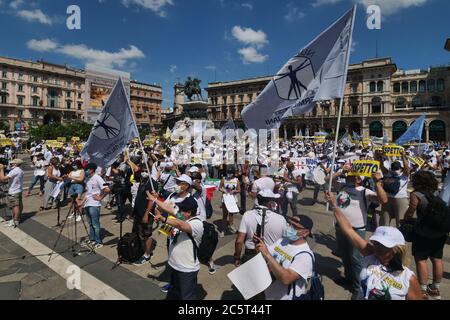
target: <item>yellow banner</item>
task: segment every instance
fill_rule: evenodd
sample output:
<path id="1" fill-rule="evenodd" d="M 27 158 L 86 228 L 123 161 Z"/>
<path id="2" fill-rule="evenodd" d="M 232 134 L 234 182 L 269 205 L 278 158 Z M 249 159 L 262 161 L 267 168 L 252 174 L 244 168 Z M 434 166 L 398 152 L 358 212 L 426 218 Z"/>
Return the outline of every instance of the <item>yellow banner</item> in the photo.
<path id="1" fill-rule="evenodd" d="M 326 142 L 326 139 L 325 138 L 321 139 L 323 138 L 318 138 L 313 141 L 318 144 L 322 144 Z"/>
<path id="2" fill-rule="evenodd" d="M 407 156 L 407 159 L 411 162 L 419 166 L 419 168 L 421 168 L 425 162 L 425 160 L 421 158 L 415 157 Z"/>
<path id="3" fill-rule="evenodd" d="M 144 146 L 149 147 L 147 146 L 151 146 L 155 143 L 153 141 L 149 140 L 144 140 L 143 143 Z"/>
<path id="4" fill-rule="evenodd" d="M 12 140 L 8 138 L 1 138 L 0 141 L 0 146 L 3 147 L 9 146 L 13 146 Z"/>
<path id="5" fill-rule="evenodd" d="M 367 160 L 358 160 L 360 161 L 356 161 L 352 162 L 351 173 L 350 171 L 349 176 L 357 176 L 372 177 L 373 174 L 378 172 L 379 170 L 380 172 L 380 163 L 379 161 Z"/>
<path id="6" fill-rule="evenodd" d="M 71 140 L 72 142 L 76 142 L 80 141 L 80 137 L 72 137 Z"/>
<path id="7" fill-rule="evenodd" d="M 58 137 L 57 140 L 59 142 L 66 143 L 67 140 L 66 137 Z"/>
<path id="8" fill-rule="evenodd" d="M 394 157 L 400 157 L 404 149 L 403 147 L 395 145 L 385 145 L 383 148 L 383 153 L 387 156 Z"/>
<path id="9" fill-rule="evenodd" d="M 56 140 L 50 140 L 46 141 L 46 146 L 52 148 L 62 148 L 64 144 L 63 143 Z"/>

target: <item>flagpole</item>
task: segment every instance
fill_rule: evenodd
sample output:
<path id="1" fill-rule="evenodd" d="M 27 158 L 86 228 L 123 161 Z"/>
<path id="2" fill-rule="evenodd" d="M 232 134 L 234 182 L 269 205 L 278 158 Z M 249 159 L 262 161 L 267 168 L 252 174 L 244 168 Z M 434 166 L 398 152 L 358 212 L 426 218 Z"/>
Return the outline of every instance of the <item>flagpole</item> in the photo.
<path id="1" fill-rule="evenodd" d="M 336 158 L 337 146 L 339 138 L 339 133 L 343 106 L 345 94 L 345 88 L 347 80 L 349 62 L 350 58 L 350 54 L 352 43 L 353 33 L 357 6 L 355 3 L 353 13 L 352 24 L 350 34 L 349 42 L 346 54 L 346 71 L 342 83 L 342 97 L 340 101 L 339 111 L 336 131 L 335 134 L 335 141 L 333 149 L 333 153 L 331 167 L 329 184 L 328 191 L 330 192 L 332 191 L 332 187 L 334 171 L 334 166 Z M 327 213 L 329 210 L 329 204 L 327 201 L 326 209 Z"/>
<path id="2" fill-rule="evenodd" d="M 142 153 L 144 157 L 144 160 L 146 168 L 148 172 L 151 185 L 153 191 L 155 191 L 151 175 L 151 173 L 150 169 L 148 165 L 148 159 L 142 143 L 137 125 L 131 108 L 130 100 L 128 100 L 128 108 L 130 113 L 133 120 L 134 126 L 136 130 L 140 147 Z M 129 95 L 128 99 L 132 98 Z M 122 80 L 122 85 L 124 85 L 123 81 Z M 130 94 L 131 96 L 131 91 Z"/>

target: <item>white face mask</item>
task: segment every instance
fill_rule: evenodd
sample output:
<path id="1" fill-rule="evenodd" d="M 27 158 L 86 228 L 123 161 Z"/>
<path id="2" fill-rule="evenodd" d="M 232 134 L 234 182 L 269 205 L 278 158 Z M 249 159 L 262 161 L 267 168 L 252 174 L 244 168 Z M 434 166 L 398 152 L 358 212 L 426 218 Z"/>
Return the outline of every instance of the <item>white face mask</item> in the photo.
<path id="1" fill-rule="evenodd" d="M 394 171 L 396 175 L 400 176 L 402 174 L 402 170 L 396 170 L 398 171 Z"/>

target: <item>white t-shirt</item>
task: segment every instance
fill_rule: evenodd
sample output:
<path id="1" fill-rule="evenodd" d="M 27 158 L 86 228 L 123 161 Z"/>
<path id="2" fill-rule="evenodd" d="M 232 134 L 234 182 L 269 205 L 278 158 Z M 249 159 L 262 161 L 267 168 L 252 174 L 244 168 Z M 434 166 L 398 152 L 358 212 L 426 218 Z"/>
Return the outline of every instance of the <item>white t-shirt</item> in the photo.
<path id="1" fill-rule="evenodd" d="M 14 195 L 22 192 L 23 190 L 23 181 L 24 173 L 22 169 L 18 167 L 15 167 L 14 169 L 10 171 L 7 175 L 7 177 L 11 178 L 9 180 L 9 185 L 8 194 L 10 195 Z"/>
<path id="2" fill-rule="evenodd" d="M 267 246 L 271 246 L 282 237 L 284 231 L 287 225 L 286 221 L 284 217 L 269 210 L 267 210 L 264 228 L 264 241 Z M 258 210 L 254 209 L 247 211 L 243 216 L 239 228 L 238 232 L 246 234 L 245 247 L 248 249 L 255 249 L 255 245 L 253 241 L 253 235 L 256 233 L 258 224 L 261 225 L 262 217 L 262 209 Z"/>
<path id="3" fill-rule="evenodd" d="M 201 184 L 202 191 L 196 191 L 193 195 L 193 196 L 197 202 L 198 206 L 197 215 L 197 217 L 203 221 L 205 221 L 207 220 L 206 211 L 206 198 L 207 200 L 205 188 L 203 184 Z"/>
<path id="4" fill-rule="evenodd" d="M 407 191 L 409 180 L 409 176 L 405 174 L 403 174 L 399 176 L 400 180 L 400 187 L 399 192 L 392 198 L 408 198 L 408 194 Z"/>
<path id="5" fill-rule="evenodd" d="M 273 245 L 268 247 L 269 251 L 278 263 L 282 265 L 283 268 L 292 270 L 293 271 L 300 275 L 300 279 L 296 281 L 295 288 L 295 292 L 297 297 L 306 292 L 306 288 L 307 280 L 312 277 L 313 269 L 313 263 L 310 255 L 306 253 L 298 254 L 305 251 L 313 254 L 307 243 L 300 245 L 291 245 L 288 240 L 282 238 Z M 265 291 L 266 300 L 292 300 L 294 290 L 292 288 L 288 293 L 289 286 L 282 283 L 278 280 L 275 280 Z"/>
<path id="6" fill-rule="evenodd" d="M 95 174 L 91 177 L 90 177 L 86 184 L 87 200 L 85 203 L 84 207 L 100 207 L 102 206 L 101 201 L 98 201 L 93 198 L 94 195 L 100 195 L 105 187 L 104 188 L 105 181 L 97 174 Z"/>
<path id="7" fill-rule="evenodd" d="M 48 165 L 46 161 L 44 160 L 36 160 L 34 163 L 34 176 L 44 176 L 46 173 L 45 167 Z"/>
<path id="8" fill-rule="evenodd" d="M 200 270 L 200 264 L 197 258 L 194 261 L 194 249 L 192 241 L 188 235 L 184 232 L 179 231 L 176 237 L 176 241 L 174 244 L 173 238 L 170 239 L 169 252 L 169 258 L 168 262 L 171 267 L 176 270 L 182 272 L 194 272 Z M 196 217 L 195 217 L 187 221 L 192 227 L 192 236 L 198 247 L 200 245 L 203 234 L 203 222 Z"/>
<path id="9" fill-rule="evenodd" d="M 163 189 L 169 192 L 174 192 L 177 184 L 176 183 L 176 177 L 171 174 L 166 172 L 162 172 L 160 176 L 159 183 L 160 181 L 161 185 L 164 185 Z"/>
<path id="10" fill-rule="evenodd" d="M 367 189 L 361 186 L 359 186 L 355 188 L 349 187 L 344 187 L 339 193 L 337 197 L 337 204 L 352 226 L 353 227 L 358 229 L 366 226 L 367 216 L 367 208 L 370 204 L 369 200 L 369 196 L 377 194 L 369 189 Z M 363 198 L 364 191 L 365 189 L 366 203 Z"/>
<path id="11" fill-rule="evenodd" d="M 360 274 L 362 290 L 366 300 L 405 300 L 408 292 L 410 283 L 409 282 L 414 273 L 406 267 L 401 271 L 395 273 L 387 272 L 386 268 L 380 262 L 374 255 L 363 258 L 363 267 Z"/>

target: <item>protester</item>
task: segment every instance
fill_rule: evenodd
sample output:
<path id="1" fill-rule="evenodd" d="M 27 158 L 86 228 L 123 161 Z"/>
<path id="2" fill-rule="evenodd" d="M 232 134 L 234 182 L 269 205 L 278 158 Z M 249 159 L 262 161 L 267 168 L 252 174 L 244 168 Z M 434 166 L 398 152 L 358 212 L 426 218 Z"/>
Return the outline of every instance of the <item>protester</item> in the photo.
<path id="1" fill-rule="evenodd" d="M 431 172 L 422 171 L 415 174 L 412 178 L 412 184 L 414 191 L 410 196 L 409 207 L 405 213 L 405 220 L 411 220 L 416 212 L 417 214 L 416 224 L 414 230 L 414 235 L 412 239 L 412 254 L 414 257 L 421 289 L 424 298 L 429 298 L 441 300 L 440 288 L 440 284 L 442 280 L 444 271 L 443 256 L 443 250 L 446 243 L 448 235 L 433 228 L 426 224 L 423 217 L 430 213 L 427 206 L 433 198 L 438 196 L 438 181 Z M 428 267 L 427 262 L 429 258 L 432 264 L 433 280 L 432 284 L 428 285 Z"/>
<path id="2" fill-rule="evenodd" d="M 44 190 L 43 205 L 41 206 L 39 211 L 48 210 L 52 208 L 57 208 L 58 199 L 51 196 L 57 184 L 64 181 L 64 179 L 61 175 L 60 166 L 60 161 L 56 158 L 52 158 L 49 165 L 47 169 L 47 179 Z M 49 207 L 48 205 L 49 203 L 54 206 Z"/>
<path id="3" fill-rule="evenodd" d="M 88 218 L 89 224 L 89 240 L 85 241 L 87 245 L 92 245 L 95 249 L 99 249 L 103 247 L 101 235 L 100 214 L 101 206 L 101 202 L 110 191 L 105 182 L 99 175 L 95 173 L 97 169 L 97 165 L 93 163 L 89 163 L 86 167 L 86 175 L 88 179 L 86 183 L 86 192 L 83 198 L 77 201 L 79 208 L 84 207 L 84 210 Z"/>
<path id="4" fill-rule="evenodd" d="M 236 195 L 241 193 L 241 189 L 239 180 L 235 176 L 235 169 L 232 167 L 228 167 L 226 177 L 222 178 L 219 188 L 219 191 L 223 193 L 223 195 L 232 195 L 231 201 L 234 201 L 237 207 L 237 199 Z M 219 230 L 219 236 L 223 238 L 226 231 L 235 234 L 237 231 L 234 225 L 234 215 L 240 212 L 230 212 L 226 206 L 224 198 L 222 196 L 222 210 L 223 216 L 220 229 Z"/>
<path id="5" fill-rule="evenodd" d="M 364 257 L 360 274 L 362 294 L 358 299 L 373 300 L 417 300 L 422 299 L 419 283 L 413 272 L 407 267 L 408 263 L 407 258 L 405 240 L 403 236 L 399 230 L 393 227 L 378 227 L 373 235 L 368 242 L 355 231 L 350 222 L 339 206 L 334 193 L 327 193 L 327 200 L 331 206 L 338 224 L 344 235 L 351 241 L 353 245 Z"/>
<path id="6" fill-rule="evenodd" d="M 26 196 L 27 197 L 31 196 L 31 192 L 38 181 L 40 185 L 40 189 L 39 196 L 42 196 L 44 192 L 45 184 L 45 168 L 47 164 L 44 159 L 42 153 L 38 153 L 35 157 L 33 157 L 32 163 L 32 167 L 34 167 L 34 171 L 32 180 L 27 193 Z"/>
<path id="7" fill-rule="evenodd" d="M 4 169 L 4 165 L 0 164 L 0 182 L 9 182 L 8 195 L 8 200 L 9 206 L 12 212 L 12 218 L 9 222 L 7 226 L 15 228 L 19 226 L 20 222 L 20 217 L 22 213 L 23 209 L 22 195 L 23 189 L 23 183 L 24 173 L 21 167 L 23 161 L 19 159 L 13 159 L 10 163 L 11 170 L 5 176 Z"/>
<path id="8" fill-rule="evenodd" d="M 282 238 L 277 241 L 272 245 L 268 247 L 262 238 L 254 236 L 257 251 L 262 253 L 263 257 L 267 261 L 268 267 L 275 280 L 264 292 L 266 300 L 291 300 L 306 293 L 307 282 L 313 274 L 313 266 L 315 262 L 314 255 L 307 242 L 307 238 L 312 236 L 313 220 L 305 215 L 298 215 L 300 216 L 288 217 L 289 226 L 285 230 Z"/>

